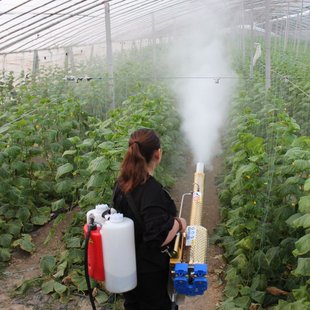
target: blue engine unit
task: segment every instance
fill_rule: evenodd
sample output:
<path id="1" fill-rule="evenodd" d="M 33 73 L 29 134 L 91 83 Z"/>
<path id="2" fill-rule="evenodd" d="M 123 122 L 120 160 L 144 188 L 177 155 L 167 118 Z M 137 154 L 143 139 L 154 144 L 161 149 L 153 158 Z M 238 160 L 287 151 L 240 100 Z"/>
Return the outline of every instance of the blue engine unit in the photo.
<path id="1" fill-rule="evenodd" d="M 173 281 L 175 290 L 179 294 L 190 296 L 202 295 L 206 291 L 208 287 L 208 281 L 206 277 L 208 270 L 208 264 L 196 264 L 190 265 L 186 263 L 177 263 L 174 270 L 175 274 Z"/>

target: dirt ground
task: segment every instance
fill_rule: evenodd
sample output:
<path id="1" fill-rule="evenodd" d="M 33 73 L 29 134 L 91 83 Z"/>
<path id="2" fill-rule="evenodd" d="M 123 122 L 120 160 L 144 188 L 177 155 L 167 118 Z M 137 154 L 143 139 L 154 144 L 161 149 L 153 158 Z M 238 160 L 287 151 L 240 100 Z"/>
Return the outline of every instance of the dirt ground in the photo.
<path id="1" fill-rule="evenodd" d="M 87 297 L 82 295 L 73 296 L 73 300 L 67 305 L 62 304 L 48 295 L 43 294 L 40 289 L 33 289 L 28 292 L 26 296 L 20 297 L 12 297 L 12 293 L 17 286 L 27 280 L 40 275 L 39 261 L 42 256 L 55 253 L 62 249 L 61 236 L 67 225 L 64 225 L 58 229 L 55 235 L 46 246 L 44 242 L 53 223 L 50 223 L 32 233 L 33 240 L 36 246 L 36 250 L 32 256 L 21 251 L 15 251 L 8 267 L 1 273 L 0 280 L 0 309 L 21 310 L 91 310 L 91 306 Z M 224 286 L 221 278 L 224 266 L 221 253 L 221 249 L 213 245 L 209 244 L 207 254 L 207 260 L 209 272 L 208 278 L 209 284 L 208 290 L 203 296 L 186 298 L 184 302 L 180 307 L 180 310 L 212 310 L 217 308 L 221 300 Z M 214 229 L 219 221 L 219 203 L 214 178 L 220 167 L 220 160 L 214 159 L 213 170 L 206 172 L 205 197 L 204 208 L 202 218 L 202 225 L 207 228 L 209 237 L 211 236 Z M 181 199 L 183 193 L 191 191 L 193 187 L 195 165 L 188 165 L 187 170 L 184 176 L 178 180 L 171 194 L 179 207 Z M 184 203 L 184 215 L 189 221 L 190 211 L 190 203 Z M 70 223 L 70 213 L 67 218 L 66 223 Z"/>

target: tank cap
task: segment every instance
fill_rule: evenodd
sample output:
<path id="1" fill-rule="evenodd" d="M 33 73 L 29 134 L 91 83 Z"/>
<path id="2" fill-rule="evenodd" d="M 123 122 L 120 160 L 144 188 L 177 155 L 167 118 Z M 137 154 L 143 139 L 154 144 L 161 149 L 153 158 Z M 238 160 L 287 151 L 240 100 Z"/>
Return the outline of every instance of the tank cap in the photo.
<path id="1" fill-rule="evenodd" d="M 123 221 L 123 214 L 121 213 L 113 213 L 115 214 L 111 214 L 110 217 L 110 222 L 114 223 L 118 223 Z"/>
<path id="2" fill-rule="evenodd" d="M 95 209 L 97 210 L 104 211 L 108 209 L 109 208 L 107 204 L 100 204 L 96 205 Z"/>

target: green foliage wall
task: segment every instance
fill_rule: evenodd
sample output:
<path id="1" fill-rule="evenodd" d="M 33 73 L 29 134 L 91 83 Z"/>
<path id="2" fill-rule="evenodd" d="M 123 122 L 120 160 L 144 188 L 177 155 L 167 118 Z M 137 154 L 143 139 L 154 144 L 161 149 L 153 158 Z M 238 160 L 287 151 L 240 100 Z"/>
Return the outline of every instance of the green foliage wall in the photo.
<path id="1" fill-rule="evenodd" d="M 271 89 L 265 94 L 263 70 L 256 69 L 254 80 L 241 79 L 238 92 L 235 97 L 231 117 L 230 133 L 225 140 L 225 174 L 220 185 L 220 198 L 222 206 L 222 224 L 218 231 L 221 236 L 217 240 L 224 248 L 228 266 L 227 268 L 224 309 L 248 309 L 252 303 L 265 307 L 275 305 L 275 309 L 306 309 L 310 304 L 310 277 L 309 211 L 310 195 L 309 191 L 310 151 L 309 120 L 305 116 L 305 103 L 309 101 L 309 96 L 278 76 L 277 72 L 284 73 L 295 81 L 301 81 L 298 86 L 308 91 L 306 74 L 302 67 L 289 65 L 290 58 L 284 62 L 279 57 L 275 57 L 272 85 Z M 272 294 L 270 288 L 281 288 L 282 294 Z"/>

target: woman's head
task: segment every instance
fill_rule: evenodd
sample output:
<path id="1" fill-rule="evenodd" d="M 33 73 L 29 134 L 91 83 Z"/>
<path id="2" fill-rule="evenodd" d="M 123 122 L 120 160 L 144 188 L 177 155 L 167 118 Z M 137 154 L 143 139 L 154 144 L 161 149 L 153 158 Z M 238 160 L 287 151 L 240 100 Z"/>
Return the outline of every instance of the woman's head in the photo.
<path id="1" fill-rule="evenodd" d="M 143 128 L 138 130 L 137 130 L 131 134 L 128 145 L 128 149 L 121 166 L 120 174 L 118 180 L 119 185 L 122 191 L 126 193 L 131 191 L 138 185 L 144 183 L 147 179 L 149 175 L 149 171 L 151 167 L 155 166 L 159 163 L 161 158 L 160 147 L 160 140 L 157 134 L 151 129 Z"/>

